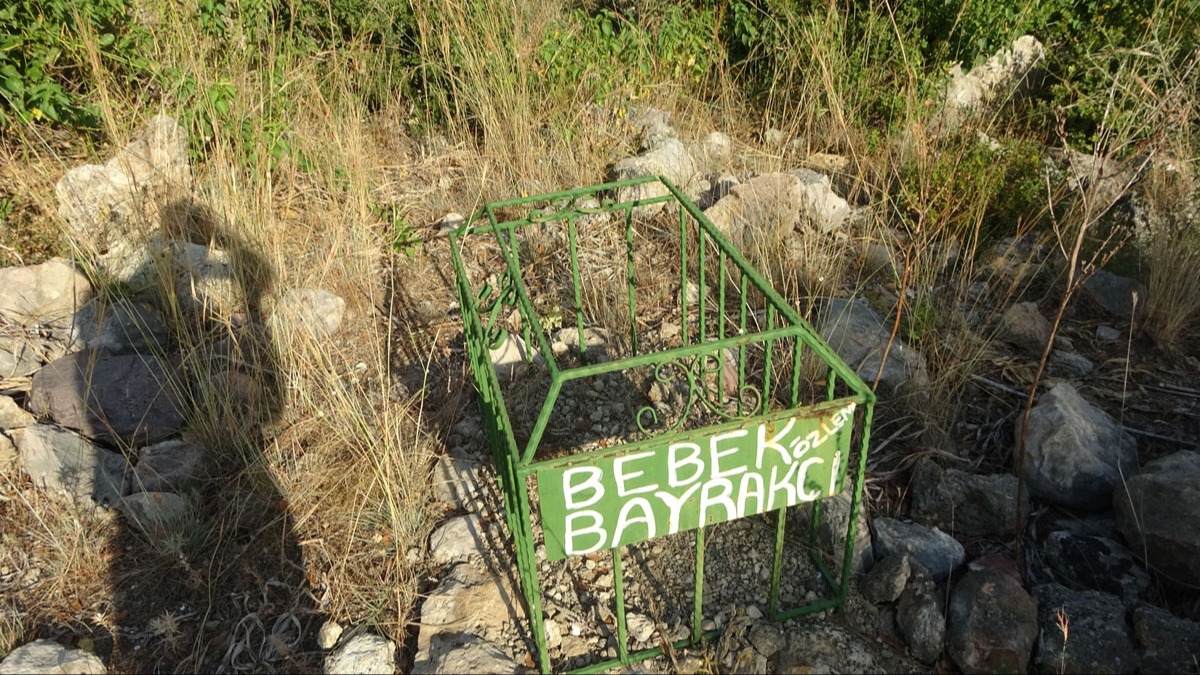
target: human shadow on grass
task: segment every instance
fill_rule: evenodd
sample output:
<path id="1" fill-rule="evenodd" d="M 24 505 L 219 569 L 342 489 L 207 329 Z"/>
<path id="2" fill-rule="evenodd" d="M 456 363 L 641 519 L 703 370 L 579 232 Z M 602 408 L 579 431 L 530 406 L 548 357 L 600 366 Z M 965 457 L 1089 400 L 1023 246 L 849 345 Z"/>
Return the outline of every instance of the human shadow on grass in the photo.
<path id="1" fill-rule="evenodd" d="M 322 620 L 309 586 L 285 492 L 278 484 L 264 452 L 282 406 L 277 347 L 262 307 L 275 282 L 275 272 L 265 256 L 238 231 L 238 226 L 192 200 L 179 200 L 162 210 L 162 233 L 149 241 L 147 261 L 130 276 L 126 295 L 156 306 L 172 331 L 166 341 L 130 358 L 89 351 L 76 355 L 77 400 L 85 403 L 86 434 L 124 453 L 132 463 L 120 491 L 121 528 L 109 545 L 114 626 L 109 657 L 110 670 L 237 673 L 319 672 L 322 660 L 314 636 Z M 133 404 L 131 409 L 117 410 L 113 399 Z"/>

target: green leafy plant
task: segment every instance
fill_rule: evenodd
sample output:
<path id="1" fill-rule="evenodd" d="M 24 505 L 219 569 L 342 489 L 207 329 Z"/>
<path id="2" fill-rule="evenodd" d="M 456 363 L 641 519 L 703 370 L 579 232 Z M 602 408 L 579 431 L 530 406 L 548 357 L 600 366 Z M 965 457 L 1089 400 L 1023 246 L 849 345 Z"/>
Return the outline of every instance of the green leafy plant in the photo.
<path id="1" fill-rule="evenodd" d="M 93 129 L 98 126 L 98 110 L 85 99 L 94 83 L 91 77 L 90 50 L 97 51 L 103 66 L 126 81 L 141 80 L 152 70 L 152 63 L 144 54 L 145 32 L 132 18 L 132 7 L 124 0 L 93 0 L 83 3 L 60 0 L 15 0 L 0 9 L 0 129 L 19 123 L 44 120 L 77 128 Z"/>
<path id="2" fill-rule="evenodd" d="M 374 215 L 388 225 L 388 241 L 393 252 L 401 253 L 411 258 L 415 257 L 418 249 L 422 243 L 415 229 L 407 219 L 407 214 L 399 204 L 392 203 L 374 204 L 370 208 Z"/>
<path id="3" fill-rule="evenodd" d="M 537 51 L 537 67 L 546 90 L 560 92 L 581 89 L 588 99 L 599 102 L 618 90 L 640 94 L 651 82 L 666 79 L 688 83 L 699 83 L 710 72 L 719 57 L 719 51 L 713 48 L 715 14 L 710 10 L 691 11 L 673 4 L 663 9 L 656 20 L 636 25 L 612 10 L 603 9 L 592 15 L 578 9 L 567 14 L 562 22 L 548 30 Z"/>

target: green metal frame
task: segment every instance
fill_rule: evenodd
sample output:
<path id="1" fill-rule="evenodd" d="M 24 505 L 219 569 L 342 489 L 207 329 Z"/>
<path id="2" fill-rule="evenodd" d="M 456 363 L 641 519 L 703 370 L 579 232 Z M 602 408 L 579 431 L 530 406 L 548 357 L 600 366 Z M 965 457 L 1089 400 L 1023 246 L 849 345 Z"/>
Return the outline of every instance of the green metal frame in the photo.
<path id="1" fill-rule="evenodd" d="M 726 428 L 789 412 L 796 417 L 812 417 L 833 406 L 853 402 L 857 455 L 846 467 L 852 478 L 852 495 L 840 575 L 835 576 L 809 546 L 810 555 L 834 597 L 791 608 L 779 607 L 786 508 L 776 510 L 774 551 L 767 616 L 776 621 L 843 606 L 850 580 L 856 523 L 860 507 L 875 398 L 873 392 L 770 285 L 676 186 L 658 176 L 488 204 L 450 237 L 470 366 L 478 386 L 479 404 L 514 545 L 519 578 L 542 671 L 550 672 L 532 521 L 534 507 L 526 487 L 531 475 L 567 461 L 579 465 L 626 448 L 579 452 L 565 459 L 538 460 L 537 453 L 555 404 L 566 382 L 653 366 L 656 375 L 673 368 L 688 380 L 688 405 L 704 403 L 713 392 L 704 379 L 715 371 L 706 365 L 728 353 L 738 354 L 737 410 L 733 415 L 721 413 Z M 611 360 L 566 367 L 558 362 L 522 272 L 519 235 L 525 227 L 549 224 L 566 229 L 574 304 L 572 322 L 561 322 L 576 329 L 581 356 L 586 354 L 586 314 L 580 275 L 580 227 L 613 227 L 614 216 L 623 228 L 631 355 Z M 646 206 L 666 211 L 656 222 L 676 217 L 680 244 L 678 309 L 682 346 L 645 354 L 638 349 L 648 342 L 638 333 L 638 283 L 633 259 Z M 504 318 L 516 309 L 524 342 L 541 357 L 537 366 L 549 373 L 549 389 L 525 446 L 518 444 L 499 375 L 488 351 L 505 339 Z M 618 657 L 585 667 L 575 672 L 599 672 L 664 654 L 663 648 L 632 652 L 628 649 L 621 547 L 612 550 Z M 719 634 L 702 632 L 705 527 L 695 529 L 695 595 L 690 637 L 673 645 L 682 649 Z M 463 254 L 479 238 L 497 244 L 503 267 L 487 275 L 496 283 L 472 282 Z M 822 400 L 801 400 L 802 350 L 810 350 L 827 368 Z M 656 430 L 641 420 L 654 418 L 653 409 L 639 409 L 639 427 L 659 445 L 712 432 L 712 428 Z M 779 344 L 791 347 L 791 376 L 771 382 L 773 353 Z M 617 201 L 623 189 L 658 183 L 658 196 Z M 749 319 L 752 291 L 765 307 L 765 328 L 752 329 Z M 821 514 L 820 501 L 813 503 L 808 542 L 813 545 Z M 748 371 L 747 351 L 753 349 L 764 356 L 753 373 Z M 722 397 L 721 368 L 715 368 L 717 398 Z M 586 221 L 600 212 L 609 214 L 607 224 Z M 692 308 L 688 288 L 691 281 L 700 291 Z M 522 213 L 520 218 L 505 220 L 501 214 Z M 717 302 L 708 301 L 709 290 L 715 290 Z"/>

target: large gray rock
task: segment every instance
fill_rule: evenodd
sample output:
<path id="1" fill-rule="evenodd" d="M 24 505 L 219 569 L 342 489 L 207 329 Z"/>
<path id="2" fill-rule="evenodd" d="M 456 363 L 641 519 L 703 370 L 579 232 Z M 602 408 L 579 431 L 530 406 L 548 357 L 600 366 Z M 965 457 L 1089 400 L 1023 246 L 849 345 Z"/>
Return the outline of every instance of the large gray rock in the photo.
<path id="1" fill-rule="evenodd" d="M 800 225 L 810 232 L 831 233 L 840 231 L 852 215 L 853 210 L 847 201 L 835 192 L 832 182 L 829 176 L 810 169 L 802 168 L 790 170 L 787 174 L 797 179 L 800 205 Z"/>
<path id="2" fill-rule="evenodd" d="M 842 572 L 851 505 L 849 493 L 842 492 L 820 501 L 821 513 L 817 531 L 817 543 L 822 550 L 827 551 L 832 558 L 830 568 L 836 576 Z M 866 574 L 872 567 L 875 561 L 865 509 L 860 508 L 857 515 L 851 559 L 851 574 L 856 575 Z M 810 522 L 812 510 L 815 503 L 810 502 L 796 506 L 798 522 Z"/>
<path id="3" fill-rule="evenodd" d="M 1176 585 L 1194 587 L 1200 586 L 1200 454 L 1189 451 L 1180 451 L 1148 463 L 1139 474 L 1127 480 L 1127 489 L 1116 489 L 1113 499 L 1118 527 L 1135 555 L 1144 556 L 1148 568 Z"/>
<path id="4" fill-rule="evenodd" d="M 0 316 L 19 324 L 56 323 L 70 317 L 75 310 L 92 298 L 93 289 L 86 277 L 67 261 L 56 259 L 38 265 L 18 267 L 0 268 Z"/>
<path id="5" fill-rule="evenodd" d="M 799 227 L 807 227 L 819 232 L 829 232 L 839 229 L 851 213 L 848 203 L 834 192 L 828 177 L 804 168 L 791 173 L 771 173 L 758 176 L 732 187 L 727 195 L 711 206 L 705 213 L 711 222 L 728 237 L 737 248 L 759 262 L 774 250 Z"/>
<path id="6" fill-rule="evenodd" d="M 1114 318 L 1128 318 L 1133 316 L 1136 310 L 1139 314 L 1146 304 L 1147 292 L 1146 287 L 1136 280 L 1116 275 L 1104 270 L 1097 270 L 1082 284 L 1083 296 L 1087 298 L 1104 312 Z"/>
<path id="7" fill-rule="evenodd" d="M 626 120 L 631 130 L 638 138 L 641 150 L 647 150 L 655 148 L 668 139 L 674 138 L 678 135 L 671 125 L 671 112 L 649 106 L 633 106 L 628 111 Z"/>
<path id="8" fill-rule="evenodd" d="M 72 239 L 88 250 L 103 254 L 120 243 L 140 241 L 161 224 L 161 209 L 191 189 L 192 173 L 188 160 L 186 131 L 169 116 L 159 115 L 150 120 L 143 132 L 103 165 L 87 165 L 69 170 L 56 185 L 59 214 L 66 223 Z"/>
<path id="9" fill-rule="evenodd" d="M 693 182 L 699 178 L 698 167 L 681 140 L 674 138 L 665 138 L 654 147 L 639 155 L 620 160 L 612 168 L 612 179 L 618 181 L 653 176 L 662 176 L 682 190 L 687 191 Z M 669 194 L 669 190 L 662 183 L 651 182 L 618 189 L 616 196 L 618 202 L 648 199 Z M 641 207 L 634 212 L 640 217 L 652 216 L 662 210 L 663 204 Z"/>
<path id="10" fill-rule="evenodd" d="M 531 672 L 514 660 L 507 651 L 494 642 L 473 634 L 453 633 L 440 633 L 432 639 L 429 650 L 429 659 L 413 666 L 412 675 L 456 675 L 461 674 L 498 675 Z"/>
<path id="11" fill-rule="evenodd" d="M 10 436 L 5 433 L 0 433 L 0 473 L 8 473 L 12 468 L 16 466 L 19 460 L 19 455 L 16 448 L 16 444 Z M 23 435 L 23 430 L 19 430 L 15 435 Z"/>
<path id="12" fill-rule="evenodd" d="M 318 338 L 332 337 L 340 328 L 346 307 L 346 300 L 324 289 L 307 288 L 289 289 L 276 304 L 273 319 L 277 321 L 276 331 L 286 331 L 303 330 Z"/>
<path id="13" fill-rule="evenodd" d="M 819 327 L 819 334 L 841 358 L 869 385 L 874 381 L 891 334 L 890 327 L 885 325 L 881 317 L 862 299 L 834 299 L 829 302 L 824 318 Z M 907 385 L 918 389 L 929 384 L 928 371 L 924 357 L 897 338 L 888 351 L 888 359 L 880 378 L 880 386 L 886 391 L 895 391 Z"/>
<path id="14" fill-rule="evenodd" d="M 705 215 L 740 251 L 749 256 L 753 264 L 760 264 L 766 256 L 781 249 L 785 239 L 791 235 L 799 220 L 803 197 L 799 179 L 786 173 L 773 173 L 755 177 L 732 187 L 727 195 L 708 208 Z"/>
<path id="15" fill-rule="evenodd" d="M 193 487 L 201 479 L 208 459 L 208 449 L 197 440 L 184 438 L 168 440 L 139 449 L 131 487 L 131 491 L 182 493 Z"/>
<path id="16" fill-rule="evenodd" d="M 127 490 L 127 462 L 121 454 L 101 448 L 74 433 L 51 425 L 35 424 L 26 428 L 20 442 L 20 463 L 36 485 L 49 489 L 66 491 L 79 499 L 91 499 L 100 505 L 114 505 Z"/>
<path id="17" fill-rule="evenodd" d="M 728 161 L 732 154 L 732 139 L 725 133 L 718 131 L 713 131 L 700 141 L 689 146 L 689 152 L 700 166 L 710 169 Z"/>
<path id="18" fill-rule="evenodd" d="M 916 466 L 910 484 L 911 515 L 917 522 L 969 537 L 989 536 L 1011 532 L 1017 520 L 1017 481 L 1015 476 L 1008 474 L 978 475 L 951 468 L 944 469 L 931 459 L 924 458 Z"/>
<path id="19" fill-rule="evenodd" d="M 40 369 L 45 362 L 61 351 L 60 346 L 52 342 L 33 337 L 29 337 L 22 335 L 0 336 L 0 379 L 23 377 L 30 375 Z"/>
<path id="20" fill-rule="evenodd" d="M 1051 335 L 1051 324 L 1040 312 L 1035 302 L 1022 302 L 1010 306 L 1001 317 L 1000 330 L 1002 339 L 1017 347 L 1029 355 L 1040 357 Z"/>
<path id="21" fill-rule="evenodd" d="M 163 492 L 136 492 L 121 499 L 120 509 L 127 519 L 144 532 L 158 534 L 169 533 L 173 527 L 178 525 L 189 514 L 190 508 L 188 502 L 182 497 L 173 493 Z"/>
<path id="22" fill-rule="evenodd" d="M 396 645 L 393 641 L 372 634 L 364 633 L 355 636 L 344 642 L 333 653 L 326 657 L 323 671 L 327 675 L 393 675 L 396 671 L 395 657 Z"/>
<path id="23" fill-rule="evenodd" d="M 522 601 L 503 576 L 491 573 L 479 559 L 455 565 L 428 596 L 421 608 L 421 628 L 417 640 L 417 651 L 414 657 L 412 673 L 453 672 L 439 669 L 443 664 L 443 657 L 439 645 L 444 645 L 446 640 L 439 641 L 438 636 L 444 635 L 448 641 L 461 640 L 466 635 L 477 636 L 485 641 L 501 640 L 503 626 L 525 620 Z"/>
<path id="24" fill-rule="evenodd" d="M 243 308 L 246 300 L 229 252 L 185 241 L 154 242 L 148 250 L 167 266 L 167 270 L 172 276 L 175 296 L 184 310 L 204 316 L 224 318 Z"/>
<path id="25" fill-rule="evenodd" d="M 900 554 L 885 557 L 876 562 L 859 586 L 863 597 L 868 601 L 875 604 L 896 601 L 905 589 L 912 570 L 910 559 L 907 554 Z"/>
<path id="26" fill-rule="evenodd" d="M 68 649 L 52 640 L 44 639 L 30 643 L 12 650 L 0 663 L 0 675 L 104 675 L 107 671 L 101 659 L 94 655 L 79 649 Z"/>
<path id="27" fill-rule="evenodd" d="M 471 458 L 453 456 L 448 454 L 440 457 L 434 468 L 433 481 L 435 495 L 439 502 L 456 509 L 466 509 L 470 503 L 479 493 L 480 480 L 483 464 Z"/>
<path id="28" fill-rule="evenodd" d="M 37 372 L 33 378 L 27 405 L 34 414 L 48 416 L 62 426 L 79 431 L 90 438 L 111 441 L 119 440 L 131 445 L 151 443 L 177 433 L 184 423 L 179 393 L 174 388 L 184 386 L 178 366 L 170 363 L 164 365 L 152 357 L 137 355 L 106 355 L 87 351 L 66 355 Z"/>
<path id="29" fill-rule="evenodd" d="M 431 534 L 429 544 L 430 554 L 435 563 L 446 564 L 482 555 L 485 545 L 485 538 L 482 520 L 476 513 L 450 519 Z"/>
<path id="30" fill-rule="evenodd" d="M 1137 442 L 1106 413 L 1083 399 L 1070 384 L 1064 382 L 1055 385 L 1048 393 L 1042 395 L 1030 415 L 1027 429 L 1024 474 L 1031 495 L 1057 504 L 1080 509 L 1100 509 L 1112 503 L 1113 490 L 1124 481 L 1133 477 L 1137 468 Z M 1019 423 L 1016 433 L 1022 433 Z"/>
<path id="31" fill-rule="evenodd" d="M 960 543 L 951 536 L 936 528 L 929 528 L 916 523 L 906 523 L 891 518 L 879 517 L 874 520 L 875 533 L 874 550 L 876 559 L 902 554 L 908 554 L 912 561 L 918 563 L 928 571 L 934 581 L 942 581 L 965 561 L 965 551 Z"/>
<path id="32" fill-rule="evenodd" d="M 1133 610 L 1132 619 L 1134 637 L 1141 649 L 1139 671 L 1143 673 L 1175 673 L 1196 672 L 1198 668 L 1197 660 L 1200 656 L 1200 623 L 1180 618 L 1161 608 L 1144 605 Z"/>
<path id="33" fill-rule="evenodd" d="M 1065 531 L 1054 531 L 1047 537 L 1043 550 L 1046 562 L 1065 586 L 1080 590 L 1099 590 L 1122 598 L 1131 605 L 1141 598 L 1151 584 L 1150 575 L 1141 568 L 1132 554 L 1117 542 L 1105 537 Z"/>
<path id="34" fill-rule="evenodd" d="M 945 645 L 946 619 L 942 596 L 935 583 L 921 570 L 909 578 L 908 584 L 896 603 L 897 623 L 914 657 L 927 664 L 933 663 L 941 654 Z"/>
<path id="35" fill-rule="evenodd" d="M 1074 591 L 1057 584 L 1045 584 L 1033 589 L 1038 605 L 1038 621 L 1041 632 L 1041 646 L 1035 658 L 1035 669 L 1042 673 L 1068 673 L 1111 674 L 1132 672 L 1137 662 L 1137 656 L 1125 616 L 1125 607 L 1119 598 L 1096 591 Z"/>
<path id="36" fill-rule="evenodd" d="M 75 313 L 70 331 L 71 347 L 77 349 L 95 349 L 112 354 L 160 354 L 166 351 L 169 340 L 169 330 L 158 312 L 145 304 L 121 302 L 115 303 L 105 303 L 93 299 Z"/>
<path id="37" fill-rule="evenodd" d="M 950 70 L 951 79 L 946 87 L 943 107 L 930 126 L 936 130 L 948 132 L 954 131 L 967 119 L 973 115 L 990 111 L 1008 99 L 1022 84 L 1028 75 L 1045 57 L 1045 50 L 1041 43 L 1033 37 L 1026 35 L 1015 40 L 1010 48 L 1000 49 L 983 64 L 976 66 L 966 73 L 957 65 Z"/>
<path id="38" fill-rule="evenodd" d="M 964 673 L 1025 673 L 1032 655 L 1033 646 L 1038 636 L 1037 604 L 1015 577 L 994 569 L 971 569 L 959 580 L 951 593 L 948 617 L 947 649 L 950 656 Z"/>
<path id="39" fill-rule="evenodd" d="M 114 281 L 122 283 L 135 298 L 158 298 L 159 302 L 176 303 L 186 313 L 211 317 L 227 317 L 235 311 L 242 310 L 246 300 L 232 256 L 226 251 L 180 239 L 170 239 L 156 233 L 142 239 L 117 242 L 109 253 L 99 259 L 98 263 Z M 162 298 L 169 292 L 170 299 Z"/>
<path id="40" fill-rule="evenodd" d="M 875 673 L 896 672 L 892 664 L 885 662 L 881 659 L 882 652 L 871 642 L 849 629 L 832 622 L 804 621 L 788 631 L 787 644 L 771 658 L 772 672 L 779 673 Z"/>

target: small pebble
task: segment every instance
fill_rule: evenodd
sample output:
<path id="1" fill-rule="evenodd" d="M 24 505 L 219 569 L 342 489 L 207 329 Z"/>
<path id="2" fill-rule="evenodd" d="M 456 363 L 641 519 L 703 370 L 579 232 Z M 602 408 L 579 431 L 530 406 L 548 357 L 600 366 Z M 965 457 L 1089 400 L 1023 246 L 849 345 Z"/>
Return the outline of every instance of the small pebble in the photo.
<path id="1" fill-rule="evenodd" d="M 320 628 L 318 634 L 318 646 L 322 649 L 326 650 L 331 649 L 335 646 L 344 629 L 336 622 L 332 620 L 327 620 Z"/>

